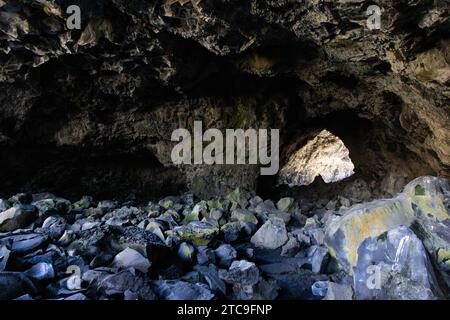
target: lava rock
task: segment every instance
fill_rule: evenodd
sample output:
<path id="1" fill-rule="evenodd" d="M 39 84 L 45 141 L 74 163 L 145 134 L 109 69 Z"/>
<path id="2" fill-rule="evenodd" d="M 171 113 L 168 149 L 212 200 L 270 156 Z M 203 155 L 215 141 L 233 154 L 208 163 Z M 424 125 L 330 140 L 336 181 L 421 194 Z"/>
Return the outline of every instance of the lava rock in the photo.
<path id="1" fill-rule="evenodd" d="M 288 237 L 287 232 L 284 221 L 278 218 L 274 218 L 269 220 L 255 233 L 251 239 L 251 243 L 258 247 L 269 249 L 276 249 L 284 245 L 288 241 Z"/>
<path id="2" fill-rule="evenodd" d="M 16 206 L 9 209 L 0 213 L 0 232 L 9 232 L 18 229 L 26 227 L 32 223 L 37 217 L 37 210 L 35 206 L 29 205 L 19 205 L 21 206 Z"/>
<path id="3" fill-rule="evenodd" d="M 198 221 L 194 221 L 187 225 L 174 228 L 173 232 L 175 236 L 179 238 L 190 242 L 196 246 L 206 246 L 218 235 L 219 231 L 218 227 L 209 222 Z"/>
<path id="4" fill-rule="evenodd" d="M 130 291 L 134 293 L 138 296 L 140 300 L 156 300 L 157 297 L 151 288 L 149 281 L 145 277 L 137 276 L 130 271 L 126 270 L 103 278 L 98 285 L 98 290 L 102 293 L 108 297 L 112 297 L 118 295 L 123 296 L 126 291 Z"/>
<path id="5" fill-rule="evenodd" d="M 195 248 L 191 245 L 185 242 L 184 242 L 182 243 L 181 243 L 178 249 L 178 257 L 185 263 L 191 264 L 194 260 L 195 256 L 194 257 L 195 252 Z"/>
<path id="6" fill-rule="evenodd" d="M 324 300 L 353 300 L 353 290 L 351 286 L 350 285 L 340 284 L 332 282 L 329 282 L 328 285 L 327 292 L 325 297 Z"/>
<path id="7" fill-rule="evenodd" d="M 39 281 L 52 279 L 55 277 L 55 273 L 52 264 L 47 263 L 43 262 L 40 262 L 32 267 L 26 271 L 24 273 L 31 278 Z"/>
<path id="8" fill-rule="evenodd" d="M 238 261 L 234 261 L 231 265 L 228 271 L 224 270 L 220 270 L 219 274 L 220 278 L 229 283 L 236 285 L 236 284 L 243 285 L 255 285 L 259 281 L 260 277 L 260 272 L 258 268 L 254 263 L 243 260 Z"/>
<path id="9" fill-rule="evenodd" d="M 34 295 L 37 293 L 37 288 L 27 276 L 21 273 L 17 272 L 0 272 L 0 300 L 9 300 L 14 299 L 21 296 L 25 294 L 29 294 Z"/>
<path id="10" fill-rule="evenodd" d="M 206 265 L 213 264 L 216 262 L 215 255 L 214 251 L 211 249 L 205 246 L 199 246 L 201 247 L 197 247 L 197 261 L 199 265 Z"/>
<path id="11" fill-rule="evenodd" d="M 211 300 L 214 298 L 214 294 L 210 291 L 206 285 L 198 283 L 196 284 L 181 281 L 163 280 L 154 281 L 155 292 L 163 299 L 168 300 Z"/>
<path id="12" fill-rule="evenodd" d="M 115 256 L 113 263 L 117 268 L 122 268 L 124 269 L 133 268 L 142 272 L 143 273 L 147 273 L 149 268 L 150 268 L 151 264 L 148 259 L 143 256 L 137 251 L 130 248 L 127 248 Z"/>
<path id="13" fill-rule="evenodd" d="M 230 267 L 231 263 L 236 259 L 237 255 L 237 251 L 231 245 L 227 244 L 222 244 L 224 245 L 221 245 L 214 251 L 218 262 L 220 266 L 226 268 Z"/>

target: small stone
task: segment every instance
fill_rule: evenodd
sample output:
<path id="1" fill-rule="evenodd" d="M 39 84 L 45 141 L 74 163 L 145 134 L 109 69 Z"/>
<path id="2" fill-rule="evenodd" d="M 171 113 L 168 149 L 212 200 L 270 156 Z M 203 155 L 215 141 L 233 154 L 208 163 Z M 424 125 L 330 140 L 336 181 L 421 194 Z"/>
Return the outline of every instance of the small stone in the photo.
<path id="1" fill-rule="evenodd" d="M 239 221 L 235 222 L 231 222 L 227 223 L 221 227 L 221 232 L 223 233 L 224 241 L 227 243 L 231 243 L 235 241 L 240 239 L 243 233 L 243 224 Z"/>
<path id="2" fill-rule="evenodd" d="M 75 208 L 87 209 L 93 206 L 94 204 L 93 198 L 89 196 L 83 196 L 79 201 L 74 203 Z"/>
<path id="3" fill-rule="evenodd" d="M 118 203 L 115 201 L 109 200 L 99 201 L 97 208 L 101 210 L 104 214 L 108 213 L 114 210 L 118 207 Z"/>
<path id="4" fill-rule="evenodd" d="M 0 199 L 0 213 L 4 211 L 5 211 L 10 208 L 10 205 L 8 201 L 4 199 Z"/>
<path id="5" fill-rule="evenodd" d="M 276 249 L 284 245 L 288 241 L 288 237 L 287 232 L 284 221 L 279 218 L 274 218 L 267 221 L 254 235 L 251 239 L 251 243 L 258 247 L 269 249 Z"/>
<path id="6" fill-rule="evenodd" d="M 222 293 L 224 296 L 226 293 L 226 286 L 224 282 L 220 279 L 219 274 L 217 269 L 218 268 L 213 265 L 209 265 L 208 267 L 202 266 L 198 267 L 197 269 L 205 279 L 209 286 L 212 292 L 218 293 Z"/>
<path id="7" fill-rule="evenodd" d="M 26 271 L 25 270 L 25 274 L 31 278 L 39 281 L 52 279 L 55 277 L 55 273 L 52 264 L 42 262 L 35 265 Z"/>
<path id="8" fill-rule="evenodd" d="M 244 260 L 234 261 L 231 265 L 228 271 L 222 269 L 219 274 L 220 278 L 227 282 L 231 284 L 248 285 L 254 285 L 258 282 L 260 278 L 260 274 L 259 270 L 255 264 L 251 262 Z"/>
<path id="9" fill-rule="evenodd" d="M 136 250 L 129 248 L 127 248 L 115 256 L 113 263 L 116 267 L 126 269 L 133 268 L 142 272 L 143 273 L 147 273 L 149 268 L 150 268 L 151 264 L 148 259 L 143 256 Z"/>
<path id="10" fill-rule="evenodd" d="M 104 277 L 98 284 L 98 289 L 102 292 L 107 296 L 114 296 L 118 294 L 123 294 L 129 290 L 137 294 L 140 300 L 156 300 L 157 297 L 153 291 L 147 278 L 135 275 L 130 270 L 126 270 L 115 274 Z"/>
<path id="11" fill-rule="evenodd" d="M 261 197 L 257 196 L 254 197 L 249 200 L 249 203 L 252 208 L 256 208 L 258 204 L 262 203 L 263 201 L 263 199 Z"/>
<path id="12" fill-rule="evenodd" d="M 97 227 L 100 226 L 101 223 L 99 222 L 88 222 L 84 223 L 81 227 L 82 232 L 83 231 L 92 229 Z"/>
<path id="13" fill-rule="evenodd" d="M 258 224 L 258 220 L 257 219 L 252 212 L 249 211 L 244 209 L 236 209 L 232 211 L 231 219 L 232 221 L 236 221 L 247 222 L 255 224 L 255 225 Z"/>
<path id="14" fill-rule="evenodd" d="M 309 251 L 308 256 L 310 259 L 312 272 L 316 273 L 317 274 L 321 273 L 324 269 L 327 261 L 328 251 L 326 248 L 317 246 L 312 246 L 314 247 L 310 247 Z"/>
<path id="15" fill-rule="evenodd" d="M 312 285 L 311 289 L 314 296 L 324 297 L 326 296 L 329 282 L 327 281 L 317 281 Z"/>
<path id="16" fill-rule="evenodd" d="M 328 285 L 327 293 L 324 299 L 325 300 L 353 300 L 353 291 L 351 286 L 349 285 L 339 284 L 331 282 L 329 282 Z"/>
<path id="17" fill-rule="evenodd" d="M 14 299 L 28 293 L 33 295 L 37 293 L 37 289 L 35 286 L 27 276 L 21 273 L 17 272 L 0 272 L 0 300 L 9 300 Z"/>
<path id="18" fill-rule="evenodd" d="M 208 218 L 211 219 L 219 221 L 221 219 L 223 215 L 223 211 L 219 209 L 212 209 L 208 214 Z"/>
<path id="19" fill-rule="evenodd" d="M 17 235 L 11 236 L 2 239 L 2 241 L 12 241 L 11 252 L 19 254 L 25 254 L 30 252 L 38 248 L 42 245 L 48 240 L 47 236 L 39 234 L 21 234 Z"/>
<path id="20" fill-rule="evenodd" d="M 88 299 L 84 294 L 80 293 L 76 293 L 76 294 L 68 296 L 69 297 L 64 298 L 64 300 L 71 301 L 81 301 L 88 300 Z"/>
<path id="21" fill-rule="evenodd" d="M 285 212 L 291 213 L 295 212 L 297 208 L 296 207 L 294 198 L 291 198 L 287 197 L 281 199 L 277 202 L 277 206 L 278 210 Z"/>
<path id="22" fill-rule="evenodd" d="M 4 271 L 5 270 L 9 259 L 10 253 L 10 249 L 5 245 L 0 244 L 0 272 Z"/>
<path id="23" fill-rule="evenodd" d="M 56 239 L 60 238 L 63 234 L 65 230 L 66 226 L 65 220 L 63 218 L 56 216 L 51 216 L 46 219 L 42 225 L 42 228 L 46 230 L 48 233 L 50 238 L 52 239 Z"/>
<path id="24" fill-rule="evenodd" d="M 217 227 L 212 224 L 208 222 L 198 221 L 194 221 L 187 225 L 174 228 L 174 235 L 179 238 L 190 242 L 196 246 L 206 246 L 218 235 L 219 231 L 218 227 Z"/>
<path id="25" fill-rule="evenodd" d="M 267 215 L 276 211 L 277 211 L 277 209 L 274 204 L 271 200 L 267 200 L 265 201 L 260 203 L 256 206 L 255 211 L 257 213 L 263 214 L 263 213 L 267 214 Z"/>
<path id="26" fill-rule="evenodd" d="M 206 285 L 198 283 L 196 284 L 181 281 L 167 280 L 160 280 L 154 282 L 155 288 L 156 293 L 163 299 L 168 300 L 210 300 L 214 298 L 214 295 L 209 289 Z"/>
<path id="27" fill-rule="evenodd" d="M 188 263 L 192 263 L 194 259 L 195 248 L 191 245 L 185 242 L 184 242 L 180 244 L 178 251 L 178 256 L 183 262 Z"/>
<path id="28" fill-rule="evenodd" d="M 205 265 L 214 264 L 216 260 L 215 257 L 214 251 L 211 249 L 205 246 L 201 246 L 197 248 L 197 261 L 199 265 Z"/>
<path id="29" fill-rule="evenodd" d="M 222 267 L 227 268 L 231 265 L 232 261 L 236 259 L 237 255 L 237 252 L 231 245 L 227 244 L 223 244 L 216 249 L 215 252 L 216 257 L 219 262 L 219 265 Z"/>
<path id="30" fill-rule="evenodd" d="M 289 256 L 291 257 L 295 255 L 300 249 L 300 245 L 295 236 L 289 235 L 289 239 L 288 241 L 282 248 L 281 256 Z"/>
<path id="31" fill-rule="evenodd" d="M 124 300 L 127 301 L 135 300 L 139 300 L 139 298 L 138 294 L 135 293 L 130 290 L 126 290 L 124 293 Z"/>
<path id="32" fill-rule="evenodd" d="M 26 227 L 32 223 L 37 217 L 37 207 L 30 205 L 22 205 L 14 207 L 0 213 L 0 232 L 8 232 L 12 231 Z"/>
<path id="33" fill-rule="evenodd" d="M 162 231 L 162 226 L 158 222 L 152 221 L 150 222 L 149 222 L 145 229 L 146 230 L 151 232 L 156 235 L 163 241 L 165 241 L 165 239 L 164 235 Z"/>
<path id="34" fill-rule="evenodd" d="M 191 212 L 190 214 L 186 215 L 182 222 L 182 224 L 186 225 L 190 223 L 191 222 L 195 221 L 199 221 L 199 213 L 197 212 Z"/>

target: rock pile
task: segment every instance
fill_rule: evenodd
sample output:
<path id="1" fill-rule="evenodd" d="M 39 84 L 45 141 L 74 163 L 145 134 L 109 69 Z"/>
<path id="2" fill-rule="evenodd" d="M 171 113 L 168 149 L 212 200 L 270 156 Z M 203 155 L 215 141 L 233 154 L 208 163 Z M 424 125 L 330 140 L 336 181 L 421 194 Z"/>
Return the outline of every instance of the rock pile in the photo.
<path id="1" fill-rule="evenodd" d="M 105 299 L 143 300 L 164 299 L 244 299 L 431 299 L 448 297 L 450 252 L 449 212 L 450 190 L 447 180 L 425 176 L 412 182 L 396 198 L 351 206 L 342 199 L 338 200 L 349 205 L 336 210 L 336 200 L 326 205 L 315 206 L 285 197 L 276 203 L 256 197 L 247 200 L 237 189 L 226 198 L 196 201 L 190 193 L 141 204 L 131 201 L 121 204 L 110 200 L 97 202 L 86 196 L 74 203 L 50 194 L 20 194 L 0 201 L 0 299 L 49 299 L 72 300 Z"/>

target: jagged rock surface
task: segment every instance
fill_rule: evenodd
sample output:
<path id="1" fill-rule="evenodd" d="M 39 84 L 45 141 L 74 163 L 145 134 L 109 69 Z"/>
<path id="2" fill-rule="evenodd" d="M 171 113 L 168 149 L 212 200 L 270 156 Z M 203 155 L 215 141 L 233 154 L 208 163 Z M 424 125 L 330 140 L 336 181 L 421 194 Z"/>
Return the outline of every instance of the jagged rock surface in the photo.
<path id="1" fill-rule="evenodd" d="M 296 138 L 317 129 L 325 128 L 340 137 L 348 147 L 359 178 L 382 182 L 383 189 L 395 193 L 410 179 L 427 174 L 447 176 L 450 163 L 449 100 L 449 23 L 448 1 L 411 0 L 398 2 L 381 0 L 377 3 L 382 9 L 382 30 L 372 31 L 366 27 L 366 9 L 373 1 L 261 1 L 213 0 L 171 4 L 168 11 L 166 1 L 136 1 L 116 0 L 88 1 L 76 0 L 69 3 L 81 6 L 82 30 L 67 30 L 67 1 L 62 0 L 31 1 L 0 1 L 0 158 L 1 192 L 12 193 L 23 187 L 79 196 L 81 191 L 105 197 L 121 193 L 125 198 L 133 188 L 152 195 L 172 193 L 187 186 L 197 194 L 208 196 L 226 191 L 238 185 L 253 191 L 258 183 L 258 171 L 253 166 L 215 167 L 206 166 L 176 167 L 170 162 L 171 132 L 178 127 L 191 127 L 193 120 L 201 120 L 210 128 L 281 128 L 284 161 L 297 149 Z"/>

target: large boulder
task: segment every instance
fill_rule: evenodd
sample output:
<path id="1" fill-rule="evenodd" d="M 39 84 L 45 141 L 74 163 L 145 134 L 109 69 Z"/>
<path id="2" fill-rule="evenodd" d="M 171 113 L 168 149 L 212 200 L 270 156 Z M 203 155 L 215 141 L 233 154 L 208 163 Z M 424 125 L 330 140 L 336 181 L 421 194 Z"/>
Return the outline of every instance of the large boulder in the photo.
<path id="1" fill-rule="evenodd" d="M 365 240 L 358 249 L 358 258 L 357 263 L 353 270 L 355 294 L 356 299 L 373 299 L 426 300 L 443 297 L 443 293 L 438 283 L 432 266 L 428 258 L 427 253 L 422 243 L 414 233 L 408 227 L 400 227 L 391 230 L 377 237 L 372 237 Z"/>
<path id="2" fill-rule="evenodd" d="M 376 237 L 401 226 L 411 227 L 420 239 L 424 242 L 425 246 L 433 258 L 444 270 L 448 265 L 450 238 L 450 220 L 449 207 L 450 197 L 448 181 L 442 178 L 430 177 L 422 177 L 413 181 L 406 186 L 403 193 L 398 194 L 394 199 L 375 200 L 369 203 L 356 205 L 343 212 L 343 216 L 336 216 L 327 220 L 325 242 L 332 256 L 336 258 L 344 270 L 351 274 L 358 260 L 358 250 L 365 239 Z"/>

